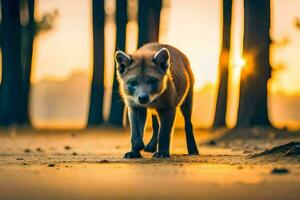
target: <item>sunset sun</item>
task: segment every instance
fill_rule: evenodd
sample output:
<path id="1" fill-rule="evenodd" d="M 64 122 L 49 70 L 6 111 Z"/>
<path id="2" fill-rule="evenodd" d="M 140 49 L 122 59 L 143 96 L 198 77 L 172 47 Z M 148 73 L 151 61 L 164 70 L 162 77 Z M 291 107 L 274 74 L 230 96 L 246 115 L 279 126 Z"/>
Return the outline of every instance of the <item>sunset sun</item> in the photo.
<path id="1" fill-rule="evenodd" d="M 233 63 L 233 67 L 239 70 L 241 70 L 244 66 L 245 68 L 246 62 L 247 61 L 243 58 L 239 57 L 235 59 Z"/>

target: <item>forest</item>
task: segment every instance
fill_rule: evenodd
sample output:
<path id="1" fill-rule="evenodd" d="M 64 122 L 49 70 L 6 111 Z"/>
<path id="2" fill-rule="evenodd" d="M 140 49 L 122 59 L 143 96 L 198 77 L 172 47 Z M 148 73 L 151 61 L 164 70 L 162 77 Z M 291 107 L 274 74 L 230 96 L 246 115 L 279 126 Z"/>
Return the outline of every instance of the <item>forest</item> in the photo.
<path id="1" fill-rule="evenodd" d="M 300 70 L 297 55 L 300 38 L 300 3 L 296 1 L 283 2 L 279 0 L 200 0 L 78 0 L 74 1 L 28 0 L 1 0 L 0 41 L 1 52 L 0 115 L 0 199 L 171 199 L 254 199 L 298 199 L 297 192 L 300 188 L 299 176 L 300 162 L 300 92 L 298 76 Z M 131 54 L 147 43 L 169 43 L 187 53 L 195 79 L 193 110 L 192 118 L 199 155 L 187 155 L 184 122 L 182 116 L 177 116 L 172 135 L 171 158 L 154 159 L 149 153 L 142 151 L 142 159 L 123 159 L 123 155 L 130 147 L 130 124 L 128 118 L 128 108 L 120 94 L 120 88 L 114 54 L 117 50 Z M 148 114 L 144 140 L 148 142 L 161 122 L 154 123 L 152 114 Z M 83 59 L 83 68 L 63 66 Z M 195 66 L 194 63 L 209 63 L 205 66 Z M 58 55 L 65 50 L 74 53 Z M 198 33 L 211 35 L 205 39 Z M 195 17 L 205 15 L 210 17 L 199 19 Z M 56 33 L 59 40 L 51 39 Z M 193 44 L 199 44 L 200 52 Z M 192 38 L 193 32 L 200 36 Z M 184 20 L 191 15 L 190 21 Z M 205 76 L 209 77 L 204 80 L 200 79 Z M 64 28 L 60 30 L 63 22 Z"/>

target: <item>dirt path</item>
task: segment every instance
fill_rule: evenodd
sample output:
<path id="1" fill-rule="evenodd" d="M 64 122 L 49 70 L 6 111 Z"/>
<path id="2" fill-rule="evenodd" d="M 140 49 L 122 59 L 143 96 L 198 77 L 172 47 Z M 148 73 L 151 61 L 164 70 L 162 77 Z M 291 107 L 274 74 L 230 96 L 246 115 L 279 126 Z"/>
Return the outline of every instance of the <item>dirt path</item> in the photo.
<path id="1" fill-rule="evenodd" d="M 152 159 L 150 154 L 143 154 L 144 158 L 140 160 L 124 160 L 121 155 L 129 149 L 129 134 L 111 129 L 101 129 L 82 132 L 75 131 L 65 132 L 34 132 L 27 130 L 21 132 L 13 130 L 0 135 L 0 199 L 82 199 L 205 199 L 299 199 L 300 183 L 300 158 L 251 158 L 250 155 L 279 144 L 283 144 L 296 138 L 283 138 L 267 142 L 262 140 L 250 140 L 246 143 L 237 141 L 232 145 L 212 145 L 208 146 L 203 144 L 215 135 L 197 131 L 197 139 L 201 152 L 201 156 L 186 156 L 184 134 L 180 131 L 175 132 L 172 151 L 174 155 L 171 159 L 159 160 Z M 146 134 L 146 140 L 150 137 Z"/>

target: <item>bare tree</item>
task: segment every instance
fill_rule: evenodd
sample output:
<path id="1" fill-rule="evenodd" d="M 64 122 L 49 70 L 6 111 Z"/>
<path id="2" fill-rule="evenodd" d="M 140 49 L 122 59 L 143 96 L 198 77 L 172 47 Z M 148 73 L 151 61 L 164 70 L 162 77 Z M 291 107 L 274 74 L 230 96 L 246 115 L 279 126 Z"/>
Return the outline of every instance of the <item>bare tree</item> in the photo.
<path id="1" fill-rule="evenodd" d="M 143 0 L 139 0 L 138 11 L 138 25 L 139 29 L 138 40 L 138 47 L 139 47 L 146 43 L 151 42 L 158 42 L 159 36 L 160 15 L 162 6 L 162 0 L 153 0 L 149 1 Z"/>
<path id="2" fill-rule="evenodd" d="M 91 89 L 91 93 L 89 110 L 88 121 L 88 126 L 95 126 L 100 125 L 103 121 L 103 106 L 104 84 L 104 27 L 105 19 L 104 4 L 104 0 L 92 0 L 93 20 L 93 52 L 94 56 L 93 59 L 93 73 Z"/>
<path id="3" fill-rule="evenodd" d="M 116 3 L 116 26 L 117 30 L 116 43 L 116 50 L 118 49 L 125 50 L 126 38 L 126 25 L 128 20 L 127 13 L 127 0 L 117 0 Z M 115 69 L 114 74 L 112 93 L 111 108 L 110 112 L 109 123 L 110 123 L 116 126 L 122 127 L 123 123 L 124 102 L 122 100 L 119 93 L 119 86 L 117 78 L 116 70 Z"/>
<path id="4" fill-rule="evenodd" d="M 24 93 L 22 86 L 22 79 L 21 56 L 21 35 L 19 5 L 19 0 L 1 0 L 2 26 L 2 32 L 1 36 L 2 46 L 2 75 L 1 94 L 0 111 L 1 109 L 0 124 L 6 126 L 13 124 L 22 124 L 23 122 L 21 117 L 22 109 L 22 101 Z"/>
<path id="5" fill-rule="evenodd" d="M 222 47 L 220 56 L 219 61 L 219 78 L 218 93 L 215 113 L 213 125 L 213 127 L 217 128 L 220 127 L 226 127 L 226 113 L 227 107 L 228 85 L 228 69 L 229 63 L 230 45 L 231 29 L 232 7 L 232 0 L 223 0 L 223 26 Z"/>
<path id="6" fill-rule="evenodd" d="M 21 27 L 21 60 L 23 75 L 23 81 L 24 99 L 22 102 L 23 107 L 23 111 L 21 115 L 24 123 L 31 126 L 30 113 L 30 91 L 31 85 L 30 81 L 32 66 L 32 60 L 34 41 L 35 35 L 52 30 L 53 27 L 58 15 L 58 10 L 50 11 L 52 12 L 47 12 L 43 15 L 41 20 L 35 21 L 34 15 L 35 11 L 35 0 L 23 0 L 21 10 L 22 10 L 28 13 L 28 23 Z"/>
<path id="7" fill-rule="evenodd" d="M 19 23 L 19 27 L 20 49 L 21 73 L 22 83 L 22 96 L 20 92 L 19 98 L 20 100 L 21 110 L 18 114 L 20 119 L 20 123 L 18 124 L 23 124 L 30 125 L 29 108 L 30 84 L 31 67 L 32 63 L 33 45 L 35 35 L 47 31 L 51 30 L 56 19 L 58 15 L 58 11 L 50 12 L 45 13 L 40 21 L 35 21 L 34 16 L 35 0 L 21 0 L 13 2 L 13 6 L 18 7 L 20 13 L 24 13 L 21 16 L 19 13 L 20 19 L 28 21 L 28 23 L 24 25 Z M 0 30 L 1 34 L 1 40 L 5 38 L 2 38 L 2 25 Z M 2 75 L 5 80 L 6 73 Z M 2 98 L 7 98 L 3 94 Z M 1 102 L 1 91 L 0 93 L 0 100 Z M 3 0 L 2 4 L 6 4 Z M 11 87 L 10 85 L 5 87 Z M 25 19 L 22 17 L 26 16 Z M 13 83 L 10 82 L 6 84 Z M 6 100 L 3 100 L 4 103 Z"/>
<path id="8" fill-rule="evenodd" d="M 31 124 L 30 120 L 29 111 L 29 107 L 30 85 L 30 80 L 32 65 L 33 44 L 35 35 L 35 31 L 36 23 L 34 17 L 35 0 L 27 0 L 27 6 L 26 6 L 28 13 L 28 23 L 25 28 L 25 33 L 23 33 L 21 38 L 26 38 L 25 42 L 26 42 L 23 54 L 25 55 L 21 56 L 24 58 L 22 63 L 23 73 L 23 82 L 24 98 L 22 102 L 23 108 L 22 107 L 23 110 L 21 116 L 25 124 Z"/>
<path id="9" fill-rule="evenodd" d="M 271 126 L 268 116 L 267 95 L 267 83 L 271 76 L 271 67 L 269 61 L 269 49 L 271 40 L 269 35 L 270 29 L 270 0 L 244 0 L 244 11 L 245 15 L 244 28 L 244 56 L 246 59 L 246 66 L 242 69 L 240 87 L 240 96 L 238 114 L 236 127 L 263 126 Z"/>

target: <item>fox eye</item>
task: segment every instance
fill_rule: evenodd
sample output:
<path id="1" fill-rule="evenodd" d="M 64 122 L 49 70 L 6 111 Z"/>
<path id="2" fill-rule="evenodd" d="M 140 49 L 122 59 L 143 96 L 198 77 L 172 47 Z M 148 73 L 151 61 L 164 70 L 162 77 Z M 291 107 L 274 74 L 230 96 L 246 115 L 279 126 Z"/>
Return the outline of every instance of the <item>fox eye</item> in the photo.
<path id="1" fill-rule="evenodd" d="M 127 82 L 128 85 L 132 87 L 136 87 L 138 83 L 136 82 L 138 81 L 132 80 L 131 80 Z"/>
<path id="2" fill-rule="evenodd" d="M 148 80 L 148 84 L 152 85 L 156 85 L 158 82 L 158 80 L 154 78 L 152 78 Z"/>
<path id="3" fill-rule="evenodd" d="M 152 91 L 157 91 L 158 87 L 159 80 L 154 78 L 152 78 L 148 80 L 148 84 L 150 87 Z"/>

